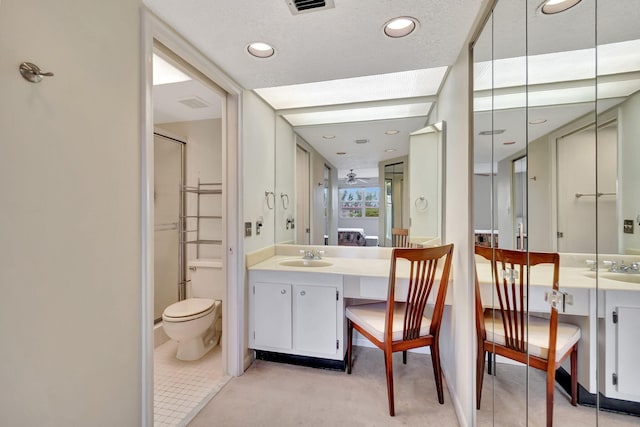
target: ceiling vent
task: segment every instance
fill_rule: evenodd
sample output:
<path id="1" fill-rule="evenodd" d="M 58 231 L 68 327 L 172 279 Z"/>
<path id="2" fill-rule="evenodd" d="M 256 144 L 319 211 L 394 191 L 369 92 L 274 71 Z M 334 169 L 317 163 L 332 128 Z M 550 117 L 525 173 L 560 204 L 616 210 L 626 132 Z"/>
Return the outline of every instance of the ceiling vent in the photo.
<path id="1" fill-rule="evenodd" d="M 293 15 L 333 8 L 335 7 L 334 0 L 286 0 L 287 3 L 290 10 Z"/>
<path id="2" fill-rule="evenodd" d="M 355 143 L 358 144 L 365 144 L 369 142 L 369 140 L 367 139 L 359 139 L 355 140 Z"/>
<path id="3" fill-rule="evenodd" d="M 193 97 L 186 98 L 178 100 L 178 101 L 186 106 L 194 109 L 205 108 L 210 106 L 208 103 L 201 98 L 197 96 L 193 96 Z"/>

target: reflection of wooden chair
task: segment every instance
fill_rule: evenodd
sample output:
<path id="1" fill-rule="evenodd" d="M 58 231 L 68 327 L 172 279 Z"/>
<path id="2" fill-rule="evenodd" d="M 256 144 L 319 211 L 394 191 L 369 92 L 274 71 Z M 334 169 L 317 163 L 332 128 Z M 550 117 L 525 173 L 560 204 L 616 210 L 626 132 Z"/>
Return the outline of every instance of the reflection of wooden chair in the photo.
<path id="1" fill-rule="evenodd" d="M 558 322 L 558 313 L 555 303 L 551 305 L 549 318 L 528 316 L 526 310 L 527 269 L 542 264 L 551 264 L 553 268 L 552 296 L 557 293 L 559 276 L 559 255 L 555 253 L 541 253 L 507 250 L 476 246 L 475 253 L 490 261 L 498 308 L 483 310 L 477 274 L 475 280 L 476 302 L 476 322 L 478 342 L 477 367 L 477 408 L 480 409 L 481 396 L 486 352 L 497 354 L 541 370 L 546 371 L 547 426 L 552 426 L 555 372 L 562 362 L 569 356 L 571 361 L 571 402 L 574 407 L 577 403 L 577 353 L 580 330 L 576 325 Z"/>
<path id="2" fill-rule="evenodd" d="M 392 247 L 402 247 L 406 248 L 410 246 L 409 243 L 409 230 L 402 228 L 392 228 L 391 232 L 392 238 Z"/>
<path id="3" fill-rule="evenodd" d="M 439 403 L 444 403 L 442 376 L 439 355 L 439 333 L 448 283 L 453 249 L 453 244 L 443 246 L 423 249 L 396 248 L 392 253 L 387 302 L 349 306 L 346 310 L 348 329 L 348 373 L 351 374 L 352 358 L 352 337 L 354 328 L 384 352 L 390 416 L 394 416 L 394 404 L 392 354 L 399 351 L 405 352 L 410 349 L 426 346 L 431 347 L 431 355 Z M 403 302 L 396 302 L 396 276 L 398 263 L 405 265 L 409 274 L 407 295 L 398 295 Z M 429 319 L 425 314 L 426 304 L 435 283 L 438 288 L 433 315 Z M 445 258 L 440 275 L 439 285 L 436 284 L 436 269 L 441 258 Z"/>

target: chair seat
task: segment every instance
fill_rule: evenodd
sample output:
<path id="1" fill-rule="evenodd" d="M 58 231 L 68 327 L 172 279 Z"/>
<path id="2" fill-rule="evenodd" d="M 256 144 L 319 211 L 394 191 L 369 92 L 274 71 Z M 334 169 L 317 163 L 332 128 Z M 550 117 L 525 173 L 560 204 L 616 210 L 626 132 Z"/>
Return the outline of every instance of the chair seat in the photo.
<path id="1" fill-rule="evenodd" d="M 544 359 L 548 358 L 550 328 L 548 319 L 532 316 L 530 314 L 528 326 L 528 349 L 530 355 L 539 357 Z M 556 362 L 558 362 L 580 338 L 581 334 L 579 327 L 571 324 L 558 322 L 557 338 L 556 343 Z M 497 312 L 494 320 L 491 310 L 485 312 L 484 317 L 487 341 L 492 341 L 501 345 L 505 345 L 505 338 L 503 322 L 501 315 Z"/>
<path id="2" fill-rule="evenodd" d="M 361 327 L 375 338 L 381 342 L 384 341 L 384 335 L 386 308 L 386 302 L 350 306 L 346 308 L 346 317 Z M 403 339 L 404 314 L 405 310 L 405 303 L 395 302 L 394 313 L 392 341 L 398 341 Z M 425 336 L 429 335 L 431 320 L 423 315 L 419 336 Z"/>

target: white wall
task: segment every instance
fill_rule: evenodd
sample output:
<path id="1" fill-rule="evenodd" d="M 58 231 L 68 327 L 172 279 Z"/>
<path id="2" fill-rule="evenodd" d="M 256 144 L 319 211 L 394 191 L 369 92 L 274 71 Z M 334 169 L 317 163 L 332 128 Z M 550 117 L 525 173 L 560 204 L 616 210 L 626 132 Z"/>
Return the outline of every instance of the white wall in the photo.
<path id="1" fill-rule="evenodd" d="M 275 242 L 274 223 L 275 210 L 268 207 L 265 192 L 275 192 L 275 113 L 272 108 L 252 92 L 244 90 L 243 95 L 243 162 L 244 186 L 242 190 L 242 195 L 244 207 L 243 222 L 252 222 L 252 237 L 244 237 L 244 244 L 245 254 L 271 245 Z M 263 217 L 263 225 L 260 236 L 255 234 L 255 222 L 259 217 Z M 275 203 L 279 202 L 279 195 L 275 196 Z M 269 203 L 273 206 L 273 197 Z"/>
<path id="2" fill-rule="evenodd" d="M 141 424 L 141 339 L 140 116 L 140 0 L 50 2 L 33 0 L 3 0 L 0 4 L 0 174 L 0 242 L 0 282 L 3 290 L 0 300 L 0 384 L 0 426 L 136 426 Z M 37 85 L 21 79 L 16 66 L 26 59 L 56 74 Z"/>
<path id="3" fill-rule="evenodd" d="M 446 176 L 445 243 L 455 243 L 452 267 L 452 277 L 453 281 L 448 290 L 453 302 L 451 309 L 445 310 L 441 332 L 441 360 L 460 425 L 465 426 L 473 425 L 475 417 L 474 343 L 475 335 L 473 274 L 472 241 L 473 237 L 472 219 L 470 215 L 472 203 L 471 184 L 473 150 L 470 145 L 469 124 L 469 51 L 464 48 L 448 75 L 440 93 L 437 121 L 446 121 Z"/>
<path id="4" fill-rule="evenodd" d="M 496 192 L 492 192 L 492 175 L 487 176 L 475 174 L 473 178 L 474 204 L 473 208 L 474 210 L 474 230 L 489 230 L 498 223 L 492 224 L 491 219 L 491 206 L 496 204 Z"/>
<path id="5" fill-rule="evenodd" d="M 430 132 L 410 136 L 409 175 L 409 194 L 408 205 L 410 213 L 410 234 L 411 238 L 441 236 L 442 182 L 442 132 Z M 424 202 L 418 198 L 424 197 Z"/>
<path id="6" fill-rule="evenodd" d="M 287 229 L 286 219 L 289 217 L 295 217 L 296 197 L 295 166 L 296 140 L 294 131 L 290 124 L 280 116 L 276 116 L 276 137 L 275 144 L 277 168 L 276 169 L 276 198 L 275 231 L 276 242 L 280 243 L 285 242 L 294 242 L 296 229 L 292 228 Z M 287 198 L 282 198 L 281 194 L 286 194 Z"/>
<path id="7" fill-rule="evenodd" d="M 629 249 L 640 249 L 640 225 L 638 221 L 638 215 L 640 215 L 640 172 L 639 162 L 640 158 L 640 144 L 638 140 L 640 133 L 640 92 L 638 92 L 623 103 L 619 110 L 618 122 L 619 158 L 619 169 L 620 185 L 619 190 L 621 205 L 621 219 L 634 219 L 634 234 L 621 234 L 620 245 L 621 253 Z M 618 229 L 622 229 L 620 220 Z"/>

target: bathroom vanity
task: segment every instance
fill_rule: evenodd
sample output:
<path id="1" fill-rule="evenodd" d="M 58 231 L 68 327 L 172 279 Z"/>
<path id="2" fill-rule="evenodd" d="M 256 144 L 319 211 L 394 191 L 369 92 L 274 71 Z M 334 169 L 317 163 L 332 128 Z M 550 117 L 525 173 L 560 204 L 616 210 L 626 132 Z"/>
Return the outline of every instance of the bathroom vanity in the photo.
<path id="1" fill-rule="evenodd" d="M 278 246 L 260 260 L 249 262 L 249 300 L 250 306 L 249 347 L 259 352 L 267 352 L 337 362 L 332 366 L 342 366 L 345 356 L 346 322 L 344 317 L 345 304 L 352 304 L 360 300 L 385 300 L 387 296 L 388 277 L 391 248 L 323 247 L 329 255 L 318 261 L 304 261 L 298 252 L 301 247 L 285 245 Z M 603 390 L 606 397 L 640 403 L 640 367 L 636 362 L 640 347 L 637 328 L 640 323 L 640 273 L 611 273 L 601 267 L 598 273 L 590 269 L 585 262 L 589 256 L 582 254 L 561 254 L 560 291 L 556 304 L 562 321 L 578 325 L 581 329 L 578 364 L 580 385 L 592 395 Z M 552 268 L 540 266 L 532 270 L 528 298 L 530 313 L 548 313 Z M 483 304 L 492 306 L 492 283 L 489 263 L 477 258 L 477 268 Z M 407 283 L 408 271 L 398 270 L 399 296 Z M 636 261 L 630 256 L 612 255 L 628 262 Z M 449 291 L 446 303 L 451 304 L 452 297 Z M 598 388 L 598 370 L 600 375 Z"/>

